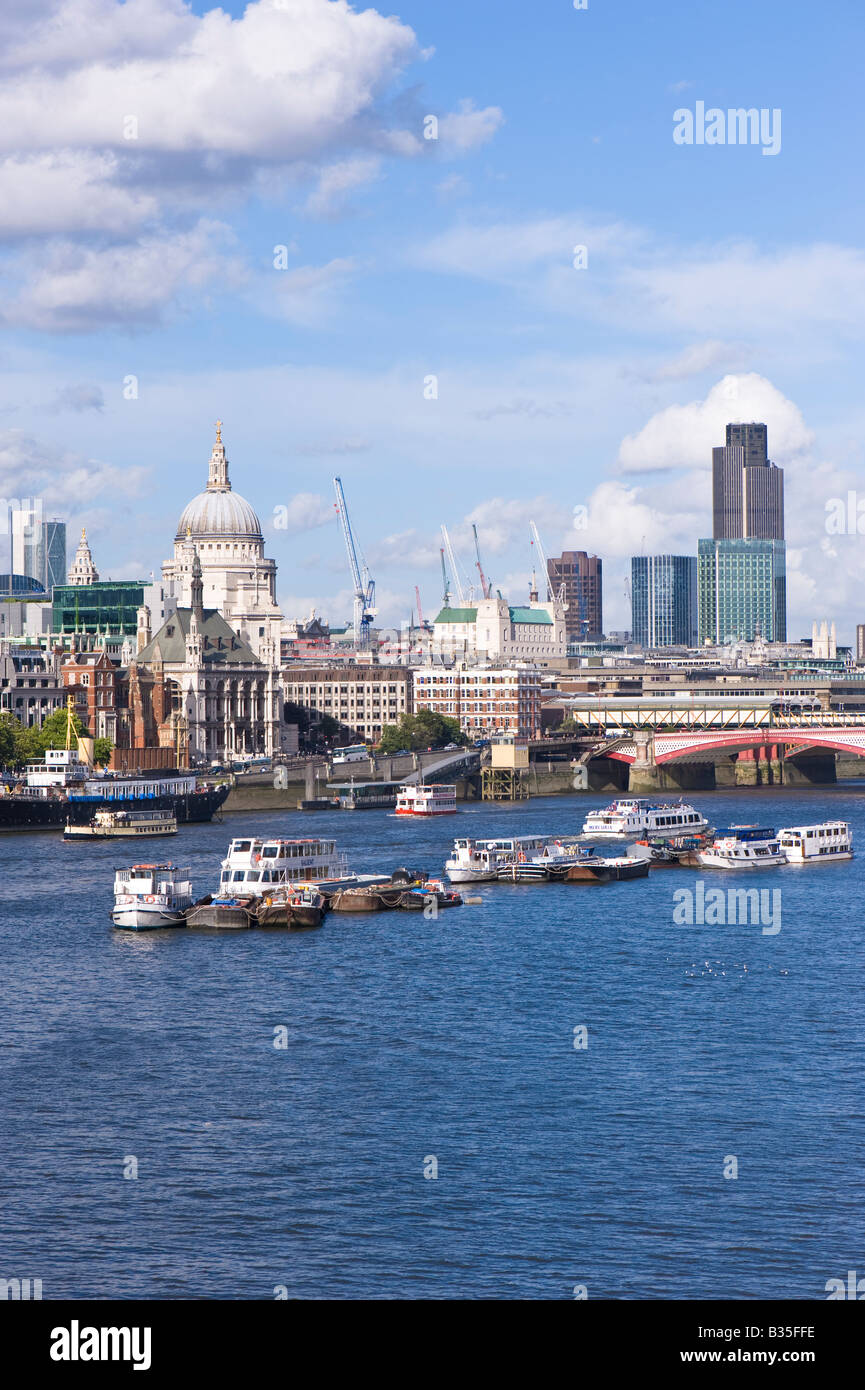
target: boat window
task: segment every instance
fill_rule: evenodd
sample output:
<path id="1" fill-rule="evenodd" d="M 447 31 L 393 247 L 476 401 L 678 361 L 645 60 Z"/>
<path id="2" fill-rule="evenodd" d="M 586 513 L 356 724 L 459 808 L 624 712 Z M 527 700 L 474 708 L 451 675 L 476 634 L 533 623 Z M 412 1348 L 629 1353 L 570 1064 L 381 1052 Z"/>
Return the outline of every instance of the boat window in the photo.
<path id="1" fill-rule="evenodd" d="M 247 881 L 252 882 L 258 882 L 260 879 L 260 871 L 256 870 L 252 870 L 247 873 Z"/>
<path id="2" fill-rule="evenodd" d="M 233 881 L 238 882 L 243 881 L 244 873 L 241 869 L 240 871 L 235 871 L 233 877 Z"/>
<path id="3" fill-rule="evenodd" d="M 248 852 L 251 846 L 251 841 L 247 840 L 237 840 L 232 846 L 232 852 L 241 853 Z"/>
<path id="4" fill-rule="evenodd" d="M 271 876 L 269 870 L 262 871 L 261 880 L 263 882 L 271 882 Z"/>
<path id="5" fill-rule="evenodd" d="M 262 857 L 269 858 L 276 858 L 279 849 L 275 846 L 265 846 L 262 851 Z"/>

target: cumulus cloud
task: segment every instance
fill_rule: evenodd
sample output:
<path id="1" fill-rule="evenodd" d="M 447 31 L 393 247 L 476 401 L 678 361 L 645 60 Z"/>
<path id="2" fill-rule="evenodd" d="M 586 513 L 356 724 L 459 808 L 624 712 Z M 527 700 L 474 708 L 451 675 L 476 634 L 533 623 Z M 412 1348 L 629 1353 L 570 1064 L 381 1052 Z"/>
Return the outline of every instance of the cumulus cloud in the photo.
<path id="1" fill-rule="evenodd" d="M 785 460 L 810 446 L 814 437 L 806 426 L 798 408 L 764 377 L 750 373 L 743 375 L 728 375 L 715 385 L 704 400 L 671 406 L 654 415 L 639 432 L 624 439 L 619 450 L 619 464 L 624 472 L 638 473 L 686 467 L 710 468 L 712 447 L 724 444 L 726 423 L 755 420 L 767 423 L 770 457 L 777 461 Z"/>
<path id="2" fill-rule="evenodd" d="M 440 118 L 438 126 L 439 149 L 445 155 L 462 154 L 489 142 L 503 123 L 504 117 L 502 110 L 496 106 L 490 106 L 483 109 L 476 109 L 471 99 L 464 99 L 458 103 L 458 109 Z"/>
<path id="3" fill-rule="evenodd" d="M 0 496 L 21 497 L 24 486 L 28 497 L 42 497 L 45 513 L 60 510 L 81 514 L 83 500 L 88 508 L 98 508 L 102 500 L 109 507 L 119 498 L 134 498 L 143 494 L 148 471 L 140 467 L 122 467 L 48 444 L 19 430 L 0 431 Z"/>

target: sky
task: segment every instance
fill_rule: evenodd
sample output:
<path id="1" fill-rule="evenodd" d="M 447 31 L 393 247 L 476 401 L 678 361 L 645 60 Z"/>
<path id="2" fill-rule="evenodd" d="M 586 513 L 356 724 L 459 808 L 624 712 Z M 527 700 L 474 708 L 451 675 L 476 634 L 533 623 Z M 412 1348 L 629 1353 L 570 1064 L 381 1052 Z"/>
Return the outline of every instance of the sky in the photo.
<path id="1" fill-rule="evenodd" d="M 548 553 L 580 548 L 603 557 L 605 628 L 631 625 L 625 583 L 634 553 L 696 553 L 697 538 L 711 534 L 711 452 L 729 420 L 765 420 L 771 458 L 786 470 L 789 635 L 810 634 L 812 619 L 835 618 L 842 641 L 864 617 L 861 552 L 865 518 L 861 360 L 865 304 L 860 74 L 865 15 L 859 0 L 729 0 L 719 5 L 631 0 L 406 2 L 391 12 L 325 0 L 271 0 L 214 7 L 180 0 L 0 0 L 0 497 L 42 497 L 45 514 L 68 520 L 71 552 L 83 523 L 102 578 L 158 575 L 186 501 L 203 487 L 216 419 L 221 418 L 233 485 L 260 515 L 286 617 L 348 618 L 352 583 L 333 504 L 333 476 L 341 476 L 358 544 L 376 582 L 380 624 L 407 619 L 419 588 L 426 617 L 441 607 L 440 524 L 448 524 L 467 586 L 475 574 L 472 523 L 477 524 L 486 575 L 512 602 L 526 599 L 534 558 L 529 526 L 535 520 Z M 673 130 L 702 103 L 705 111 L 757 107 L 773 122 L 773 143 L 676 143 Z"/>

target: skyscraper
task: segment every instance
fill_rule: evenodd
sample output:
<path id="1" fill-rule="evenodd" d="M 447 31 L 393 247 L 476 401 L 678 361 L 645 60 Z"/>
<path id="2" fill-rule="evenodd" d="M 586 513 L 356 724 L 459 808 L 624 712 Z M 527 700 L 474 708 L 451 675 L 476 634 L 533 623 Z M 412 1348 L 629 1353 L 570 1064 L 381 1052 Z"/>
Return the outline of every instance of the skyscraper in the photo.
<path id="1" fill-rule="evenodd" d="M 729 423 L 726 427 L 726 445 L 713 449 L 713 535 L 715 539 L 784 539 L 784 521 L 783 470 L 769 461 L 767 451 L 767 429 L 765 423 Z"/>
<path id="2" fill-rule="evenodd" d="M 697 593 L 697 560 L 695 556 L 661 555 L 631 557 L 632 638 L 643 647 L 658 647 L 675 645 L 694 646 L 697 640 L 698 626 Z"/>
<path id="3" fill-rule="evenodd" d="M 768 641 L 786 642 L 785 546 L 783 540 L 732 538 L 698 540 L 698 586 L 699 642 L 724 644 L 729 641 L 752 641 L 759 634 Z"/>
<path id="4" fill-rule="evenodd" d="M 565 618 L 567 636 L 569 641 L 601 637 L 603 632 L 602 589 L 602 560 L 596 556 L 589 556 L 585 551 L 573 552 L 565 551 L 558 557 L 549 557 L 547 561 L 548 576 L 555 595 L 563 585 L 568 606 Z"/>
<path id="5" fill-rule="evenodd" d="M 55 585 L 65 585 L 67 571 L 66 548 L 66 524 L 55 519 L 43 523 L 44 577 L 42 581 L 49 593 Z"/>

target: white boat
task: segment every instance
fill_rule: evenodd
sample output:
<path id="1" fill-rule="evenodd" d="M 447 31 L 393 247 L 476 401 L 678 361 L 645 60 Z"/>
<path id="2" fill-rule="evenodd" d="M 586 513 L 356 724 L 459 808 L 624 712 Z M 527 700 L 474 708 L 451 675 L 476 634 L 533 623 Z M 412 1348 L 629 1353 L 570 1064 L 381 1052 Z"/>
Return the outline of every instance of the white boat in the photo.
<path id="1" fill-rule="evenodd" d="M 510 864 L 528 862 L 539 854 L 550 841 L 550 836 L 517 836 L 488 839 L 455 838 L 452 854 L 445 864 L 445 873 L 451 883 L 466 883 L 496 880 L 499 870 Z"/>
<path id="2" fill-rule="evenodd" d="M 320 838 L 302 839 L 266 839 L 248 837 L 231 840 L 227 857 L 222 862 L 219 886 L 219 893 L 229 892 L 236 896 L 264 895 L 277 885 L 310 885 L 324 891 L 370 883 L 389 881 L 388 875 L 360 875 L 349 872 L 345 855 L 338 850 L 333 840 Z"/>
<path id="3" fill-rule="evenodd" d="M 110 914 L 115 927 L 137 930 L 142 930 L 183 925 L 185 911 L 194 903 L 189 868 L 178 868 L 171 864 L 140 864 L 116 871 L 114 886 L 114 906 Z"/>
<path id="4" fill-rule="evenodd" d="M 452 784 L 422 784 L 418 785 L 405 786 L 398 794 L 395 812 L 398 815 L 405 815 L 427 817 L 457 812 L 456 795 L 456 786 Z"/>
<path id="5" fill-rule="evenodd" d="M 708 822 L 692 805 L 680 802 L 674 804 L 657 802 L 644 798 L 621 798 L 601 810 L 589 813 L 583 825 L 583 834 L 595 838 L 625 838 L 633 835 L 674 836 L 690 832 L 698 832 L 708 827 Z"/>
<path id="6" fill-rule="evenodd" d="M 64 840 L 118 838 L 134 838 L 177 834 L 177 818 L 172 812 L 163 811 L 98 810 L 89 822 L 80 825 L 67 821 L 64 833 Z"/>
<path id="7" fill-rule="evenodd" d="M 697 853 L 698 864 L 705 867 L 740 869 L 747 868 L 762 868 L 787 863 L 786 855 L 780 844 L 774 829 L 748 825 L 730 827 L 720 833 L 711 844 Z"/>
<path id="8" fill-rule="evenodd" d="M 837 820 L 811 825 L 782 828 L 778 831 L 779 842 L 788 862 L 792 864 L 834 862 L 853 858 L 852 832 L 847 822 Z"/>

